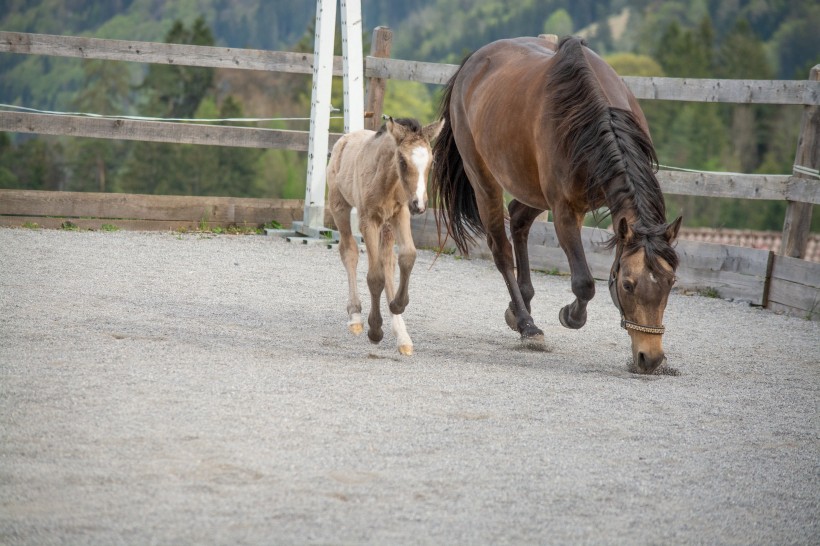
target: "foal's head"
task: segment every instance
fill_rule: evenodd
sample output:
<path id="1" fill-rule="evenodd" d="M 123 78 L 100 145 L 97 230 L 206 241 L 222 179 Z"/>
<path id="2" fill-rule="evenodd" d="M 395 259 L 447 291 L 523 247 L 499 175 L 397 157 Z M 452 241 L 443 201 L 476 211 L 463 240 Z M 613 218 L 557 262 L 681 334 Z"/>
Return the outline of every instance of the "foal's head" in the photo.
<path id="1" fill-rule="evenodd" d="M 405 194 L 409 209 L 412 214 L 419 214 L 425 211 L 427 204 L 427 182 L 429 170 L 432 163 L 431 142 L 439 133 L 443 125 L 443 119 L 423 127 L 415 119 L 399 118 L 388 118 L 382 129 L 390 133 L 394 139 L 397 145 L 394 158 L 396 168 L 402 188 Z"/>

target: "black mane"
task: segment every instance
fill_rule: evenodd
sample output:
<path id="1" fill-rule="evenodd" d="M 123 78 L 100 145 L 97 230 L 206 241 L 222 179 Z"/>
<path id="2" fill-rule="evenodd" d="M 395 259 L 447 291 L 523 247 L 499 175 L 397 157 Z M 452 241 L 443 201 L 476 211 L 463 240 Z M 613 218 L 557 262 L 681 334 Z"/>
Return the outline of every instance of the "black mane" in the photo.
<path id="1" fill-rule="evenodd" d="M 623 252 L 631 253 L 641 248 L 645 249 L 647 264 L 651 270 L 663 276 L 666 270 L 658 265 L 658 258 L 662 259 L 676 270 L 679 257 L 664 236 L 667 230 L 665 201 L 655 174 L 658 165 L 656 153 L 649 136 L 642 128 L 632 112 L 610 106 L 602 93 L 597 79 L 583 54 L 583 41 L 574 37 L 566 37 L 559 43 L 556 61 L 550 70 L 548 96 L 553 105 L 556 134 L 561 135 L 560 149 L 569 161 L 569 176 L 574 180 L 583 180 L 590 208 L 596 209 L 606 204 L 613 219 L 628 210 L 634 210 L 636 221 L 632 228 L 634 236 Z M 609 245 L 614 246 L 619 242 L 614 236 Z"/>
<path id="2" fill-rule="evenodd" d="M 422 127 L 419 121 L 413 118 L 393 118 L 393 122 L 397 124 L 401 125 L 410 130 L 411 132 L 419 134 L 422 132 Z M 380 136 L 387 131 L 385 122 L 377 131 L 376 136 Z"/>

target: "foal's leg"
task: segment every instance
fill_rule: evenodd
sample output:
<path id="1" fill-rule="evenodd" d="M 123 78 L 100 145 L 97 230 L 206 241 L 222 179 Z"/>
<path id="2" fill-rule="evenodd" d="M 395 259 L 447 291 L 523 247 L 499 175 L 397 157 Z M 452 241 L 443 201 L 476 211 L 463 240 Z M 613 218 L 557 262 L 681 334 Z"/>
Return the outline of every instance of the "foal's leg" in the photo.
<path id="1" fill-rule="evenodd" d="M 333 213 L 333 219 L 339 232 L 339 253 L 342 257 L 342 261 L 347 271 L 347 286 L 349 295 L 347 302 L 347 326 L 354 335 L 362 334 L 362 303 L 359 297 L 359 290 L 357 285 L 356 270 L 359 264 L 359 247 L 350 224 L 350 212 L 352 206 L 348 205 L 340 210 L 339 214 Z"/>
<path id="2" fill-rule="evenodd" d="M 371 295 L 371 306 L 368 318 L 368 337 L 372 343 L 379 343 L 383 337 L 382 325 L 383 321 L 380 311 L 380 298 L 385 286 L 385 272 L 382 264 L 380 248 L 381 232 L 381 225 L 366 218 L 360 218 L 360 228 L 366 247 L 368 258 L 367 284 Z"/>
<path id="3" fill-rule="evenodd" d="M 349 331 L 355 335 L 361 334 L 363 330 L 361 312 L 361 303 L 357 288 L 357 267 L 359 256 L 358 245 L 352 233 L 350 215 L 352 207 L 343 199 L 338 191 L 331 187 L 329 194 L 329 204 L 336 226 L 340 233 L 339 250 L 342 262 L 347 272 L 349 293 L 347 311 L 349 318 L 348 323 Z"/>
<path id="4" fill-rule="evenodd" d="M 395 256 L 393 250 L 393 242 L 391 237 L 389 247 L 385 247 L 383 238 L 383 251 L 382 258 L 385 264 L 385 272 L 386 278 L 385 289 L 389 308 L 392 315 L 392 329 L 396 337 L 399 350 L 402 354 L 409 355 L 413 354 L 413 343 L 407 331 L 402 315 L 409 301 L 408 289 L 409 285 L 409 279 L 416 257 L 416 249 L 412 237 L 410 225 L 410 214 L 408 208 L 404 207 L 391 220 L 392 231 L 395 235 L 398 246 L 398 260 L 400 276 L 398 293 L 393 288 Z"/>
<path id="5" fill-rule="evenodd" d="M 562 325 L 568 328 L 579 329 L 585 324 L 587 318 L 586 307 L 588 302 L 594 297 L 595 291 L 594 280 L 586 260 L 580 233 L 584 214 L 574 211 L 565 204 L 558 204 L 554 209 L 554 223 L 559 243 L 567 257 L 571 275 L 571 283 L 572 291 L 576 298 L 574 302 L 562 308 L 559 313 L 559 319 Z"/>
<path id="6" fill-rule="evenodd" d="M 531 313 L 531 301 L 534 296 L 534 289 L 532 284 L 528 252 L 528 237 L 531 226 L 536 217 L 543 211 L 530 207 L 516 200 L 512 200 L 507 207 L 510 214 L 510 228 L 517 272 L 517 283 L 527 311 Z M 505 319 L 510 328 L 517 330 L 517 324 L 512 301 L 505 314 Z"/>

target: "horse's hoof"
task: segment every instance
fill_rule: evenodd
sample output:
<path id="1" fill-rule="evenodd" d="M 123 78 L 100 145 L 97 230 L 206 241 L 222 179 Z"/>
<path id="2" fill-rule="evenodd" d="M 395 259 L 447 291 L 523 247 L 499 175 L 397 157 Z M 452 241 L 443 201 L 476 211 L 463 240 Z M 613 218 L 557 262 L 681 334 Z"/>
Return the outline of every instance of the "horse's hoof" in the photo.
<path id="1" fill-rule="evenodd" d="M 397 348 L 402 355 L 409 356 L 413 355 L 413 346 L 411 345 L 401 345 Z"/>
<path id="2" fill-rule="evenodd" d="M 522 345 L 527 349 L 538 350 L 545 350 L 545 346 L 546 347 L 543 333 L 527 336 L 522 335 L 521 340 Z"/>
<path id="3" fill-rule="evenodd" d="M 351 323 L 347 326 L 349 326 L 349 330 L 352 334 L 357 336 L 361 334 L 363 331 L 363 327 L 362 323 Z"/>
<path id="4" fill-rule="evenodd" d="M 381 328 L 376 329 L 372 328 L 368 330 L 368 337 L 370 341 L 374 344 L 378 344 L 383 338 L 383 332 Z"/>
<path id="5" fill-rule="evenodd" d="M 570 306 L 568 305 L 559 310 L 559 321 L 564 328 L 575 329 L 579 329 L 584 326 L 587 318 L 586 312 L 585 310 L 580 319 L 581 320 L 573 320 L 569 313 Z"/>
<path id="6" fill-rule="evenodd" d="M 514 313 L 512 309 L 508 307 L 505 312 L 504 316 L 506 324 L 514 331 L 518 331 L 517 321 Z"/>

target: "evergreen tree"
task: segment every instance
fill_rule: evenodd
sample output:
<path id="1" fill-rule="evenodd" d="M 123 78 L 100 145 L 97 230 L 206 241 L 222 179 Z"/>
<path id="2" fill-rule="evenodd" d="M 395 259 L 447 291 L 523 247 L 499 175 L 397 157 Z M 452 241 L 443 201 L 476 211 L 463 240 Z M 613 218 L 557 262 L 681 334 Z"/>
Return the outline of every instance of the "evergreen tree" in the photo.
<path id="1" fill-rule="evenodd" d="M 82 139 L 76 138 L 66 140 L 66 154 L 71 167 L 68 189 L 72 191 L 112 191 L 110 171 L 121 163 L 122 152 L 130 145 L 126 141 L 107 139 Z M 84 85 L 73 100 L 73 107 L 82 112 L 110 115 L 122 114 L 126 112 L 130 89 L 130 75 L 126 63 L 98 60 L 83 60 Z"/>
<path id="2" fill-rule="evenodd" d="M 148 73 L 140 88 L 148 98 L 143 110 L 145 115 L 161 117 L 180 118 L 191 118 L 205 95 L 211 90 L 214 79 L 214 69 L 176 65 L 151 64 Z M 213 46 L 214 40 L 210 30 L 202 17 L 199 17 L 190 29 L 186 28 L 180 20 L 175 21 L 171 29 L 166 36 L 165 42 L 183 44 Z"/>

